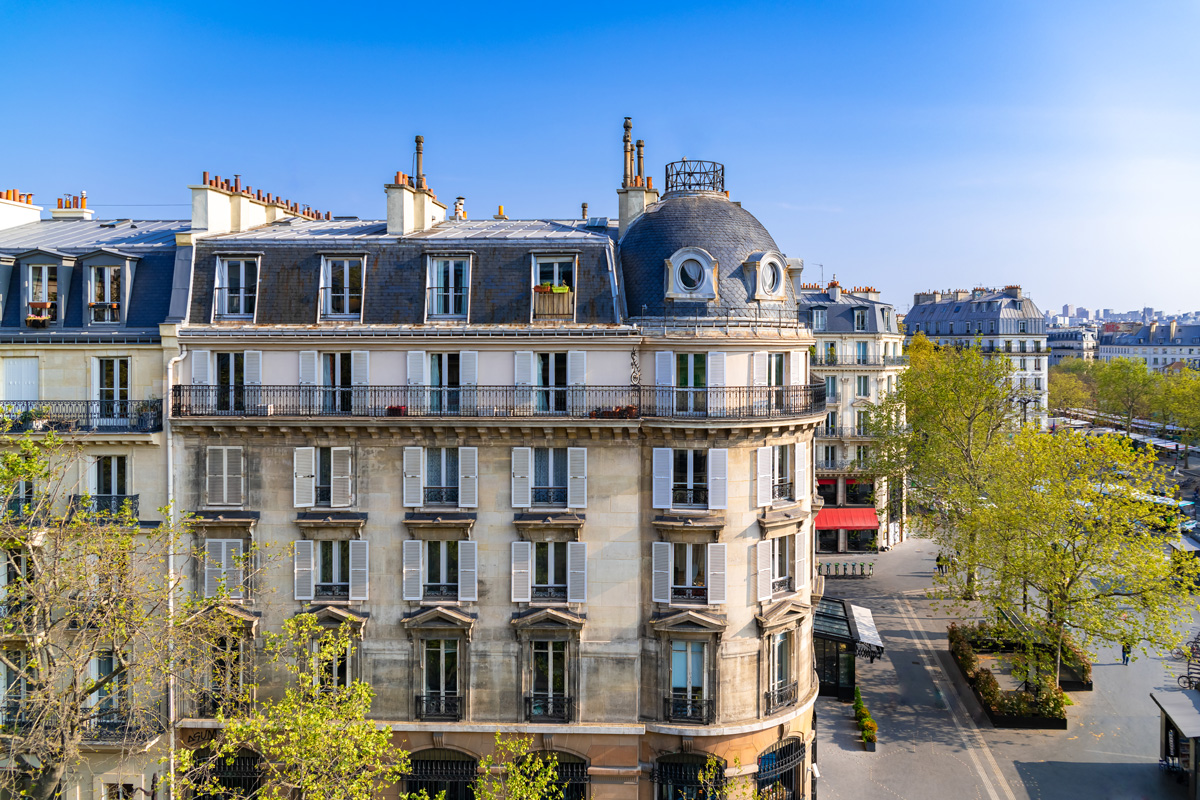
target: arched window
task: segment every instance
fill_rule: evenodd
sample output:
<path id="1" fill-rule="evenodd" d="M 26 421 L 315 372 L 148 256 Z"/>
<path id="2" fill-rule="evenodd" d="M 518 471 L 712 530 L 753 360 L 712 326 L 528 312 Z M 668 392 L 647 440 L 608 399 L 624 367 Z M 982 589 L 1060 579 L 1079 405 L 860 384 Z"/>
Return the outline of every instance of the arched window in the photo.
<path id="1" fill-rule="evenodd" d="M 472 800 L 478 762 L 470 756 L 460 752 L 444 749 L 431 748 L 410 755 L 410 772 L 405 781 L 407 793 L 416 793 L 424 790 L 429 798 L 433 798 L 445 791 L 445 800 Z"/>
<path id="2" fill-rule="evenodd" d="M 572 754 L 558 751 L 543 751 L 533 754 L 544 759 L 550 756 L 555 757 L 557 764 L 558 781 L 563 793 L 562 800 L 586 800 L 588 793 L 588 787 L 590 780 L 586 760 Z"/>
<path id="3" fill-rule="evenodd" d="M 788 738 L 777 743 L 766 750 L 757 758 L 757 796 L 765 800 L 795 800 L 806 796 L 803 769 L 806 752 L 805 742 L 797 738 Z"/>
<path id="4" fill-rule="evenodd" d="M 711 767 L 708 754 L 678 753 L 658 757 L 650 778 L 655 785 L 655 800 L 705 800 L 725 785 L 725 764 L 723 760 L 713 757 Z"/>

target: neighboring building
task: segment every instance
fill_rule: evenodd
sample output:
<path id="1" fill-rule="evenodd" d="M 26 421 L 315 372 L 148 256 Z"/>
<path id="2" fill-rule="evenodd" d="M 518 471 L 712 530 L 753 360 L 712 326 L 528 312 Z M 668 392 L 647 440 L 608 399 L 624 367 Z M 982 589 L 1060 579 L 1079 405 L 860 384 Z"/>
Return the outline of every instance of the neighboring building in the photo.
<path id="1" fill-rule="evenodd" d="M 956 290 L 915 294 L 913 306 L 905 317 L 906 333 L 910 338 L 920 332 L 937 345 L 963 347 L 980 346 L 985 355 L 1010 358 L 1013 368 L 1014 401 L 1021 404 L 1024 418 L 1045 428 L 1048 408 L 1048 350 L 1043 315 L 1031 298 L 1025 297 L 1020 286 L 1010 285 L 1002 290 L 979 288 L 970 291 Z"/>
<path id="2" fill-rule="evenodd" d="M 1147 325 L 1110 326 L 1101 334 L 1097 348 L 1097 357 L 1102 361 L 1110 361 L 1117 358 L 1126 358 L 1143 361 L 1150 370 L 1159 371 L 1180 361 L 1195 369 L 1200 368 L 1200 325 L 1181 325 L 1173 320 L 1168 323 L 1151 322 Z"/>
<path id="3" fill-rule="evenodd" d="M 1081 326 L 1072 328 L 1052 328 L 1047 331 L 1047 345 L 1050 352 L 1049 361 L 1050 367 L 1059 364 L 1063 359 L 1074 358 L 1087 361 L 1095 360 L 1097 345 L 1097 334 L 1094 328 Z"/>
<path id="4" fill-rule="evenodd" d="M 893 546 L 903 539 L 905 528 L 903 485 L 889 487 L 886 481 L 876 481 L 862 474 L 860 464 L 867 458 L 871 441 L 865 429 L 868 409 L 894 388 L 907 362 L 902 353 L 904 341 L 893 306 L 880 300 L 878 291 L 869 286 L 844 290 L 835 278 L 826 285 L 801 284 L 798 301 L 801 318 L 809 323 L 816 341 L 812 362 L 814 377 L 824 380 L 827 402 L 826 418 L 816 433 L 816 463 L 818 490 L 824 502 L 816 521 L 819 552 L 860 552 Z"/>
<path id="5" fill-rule="evenodd" d="M 227 211 L 243 194 L 209 180 L 192 188 L 197 231 L 186 319 L 177 334 L 185 352 L 171 397 L 177 502 L 195 515 L 209 563 L 194 579 L 224 574 L 226 555 L 255 543 L 288 556 L 237 601 L 267 628 L 303 611 L 356 626 L 363 644 L 343 671 L 375 686 L 375 714 L 413 754 L 410 785 L 462 799 L 496 728 L 532 735 L 535 748 L 556 751 L 570 798 L 694 797 L 709 754 L 764 790 L 780 783 L 789 798 L 810 796 L 814 699 L 827 677 L 842 688 L 856 645 L 843 640 L 813 652 L 813 614 L 823 587 L 814 570 L 814 432 L 826 419 L 825 386 L 810 375 L 811 330 L 798 313 L 787 260 L 763 225 L 725 194 L 722 165 L 694 160 L 669 164 L 662 199 L 643 170 L 642 142 L 634 148 L 627 121 L 619 219 L 468 220 L 461 201 L 450 220 L 425 183 L 419 143 L 416 175 L 387 184 L 387 219 L 281 220 L 248 229 Z M 200 704 L 177 723 L 184 738 L 213 724 Z"/>

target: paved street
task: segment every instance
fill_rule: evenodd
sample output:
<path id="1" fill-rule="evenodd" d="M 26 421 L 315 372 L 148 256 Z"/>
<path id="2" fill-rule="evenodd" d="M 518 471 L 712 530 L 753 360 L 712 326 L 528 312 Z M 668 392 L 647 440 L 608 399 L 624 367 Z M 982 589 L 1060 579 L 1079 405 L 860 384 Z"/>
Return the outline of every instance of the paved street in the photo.
<path id="1" fill-rule="evenodd" d="M 1000 800 L 1183 798 L 1184 789 L 1158 770 L 1159 715 L 1148 693 L 1161 689 L 1177 690 L 1172 662 L 1143 654 L 1127 668 L 1120 664 L 1119 651 L 1100 652 L 1094 670 L 1095 691 L 1071 694 L 1076 704 L 1068 709 L 1069 731 L 994 730 L 963 681 L 947 650 L 945 629 L 951 618 L 933 610 L 922 589 L 930 585 L 937 551 L 932 543 L 918 538 L 877 556 L 856 559 L 876 562 L 873 579 L 827 579 L 827 595 L 851 599 L 871 609 L 887 650 L 874 665 L 860 659 L 857 675 L 864 699 L 879 724 L 879 750 L 865 753 L 857 738 L 850 705 L 823 698 L 818 703 L 818 798 L 856 800 L 867 798 L 984 798 Z"/>

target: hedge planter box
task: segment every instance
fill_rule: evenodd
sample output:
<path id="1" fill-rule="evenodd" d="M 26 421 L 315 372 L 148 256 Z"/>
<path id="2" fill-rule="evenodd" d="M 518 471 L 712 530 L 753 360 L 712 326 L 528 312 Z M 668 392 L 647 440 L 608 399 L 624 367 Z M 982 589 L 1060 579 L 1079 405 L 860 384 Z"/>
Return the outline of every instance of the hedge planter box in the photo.
<path id="1" fill-rule="evenodd" d="M 1092 680 L 1083 681 L 1076 668 L 1064 661 L 1060 668 L 1058 684 L 1061 689 L 1068 692 L 1093 691 L 1094 685 Z M 974 641 L 970 643 L 973 650 L 978 654 L 1000 655 L 1020 652 L 1021 647 L 1012 643 L 1000 642 L 991 639 L 984 641 Z"/>
<path id="2" fill-rule="evenodd" d="M 1067 730 L 1069 726 L 1066 718 L 1041 717 L 1008 715 L 993 713 L 976 689 L 972 686 L 972 692 L 995 728 L 1031 729 L 1056 730 Z"/>
<path id="3" fill-rule="evenodd" d="M 873 742 L 863 741 L 862 743 L 865 751 L 870 752 L 876 752 L 877 748 L 877 742 Z"/>

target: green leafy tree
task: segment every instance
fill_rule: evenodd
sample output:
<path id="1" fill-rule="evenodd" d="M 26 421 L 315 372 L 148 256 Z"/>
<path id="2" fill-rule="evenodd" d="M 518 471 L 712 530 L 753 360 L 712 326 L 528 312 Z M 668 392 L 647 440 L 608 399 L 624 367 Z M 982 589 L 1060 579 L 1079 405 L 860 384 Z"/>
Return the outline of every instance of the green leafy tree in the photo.
<path id="1" fill-rule="evenodd" d="M 474 797 L 478 800 L 563 800 L 563 785 L 559 782 L 557 758 L 551 753 L 531 752 L 532 738 L 520 736 L 507 736 L 497 733 L 495 737 L 494 752 L 483 757 L 480 762 L 480 772 L 474 787 Z"/>
<path id="2" fill-rule="evenodd" d="M 1196 445 L 1200 438 L 1200 372 L 1186 367 L 1176 375 L 1170 376 L 1165 382 L 1165 389 L 1169 397 L 1172 410 L 1172 418 L 1175 424 L 1179 426 L 1181 444 L 1183 445 L 1184 469 L 1190 468 L 1190 447 Z"/>
<path id="3" fill-rule="evenodd" d="M 1050 407 L 1055 411 L 1066 412 L 1073 409 L 1096 410 L 1095 382 L 1090 369 L 1090 363 L 1079 359 L 1070 358 L 1050 368 L 1048 381 Z"/>
<path id="4" fill-rule="evenodd" d="M 1134 420 L 1147 415 L 1151 408 L 1151 402 L 1158 380 L 1155 374 L 1150 372 L 1143 361 L 1126 358 L 1117 358 L 1097 365 L 1095 369 L 1098 405 L 1100 411 L 1122 419 L 1126 433 L 1131 432 Z"/>

